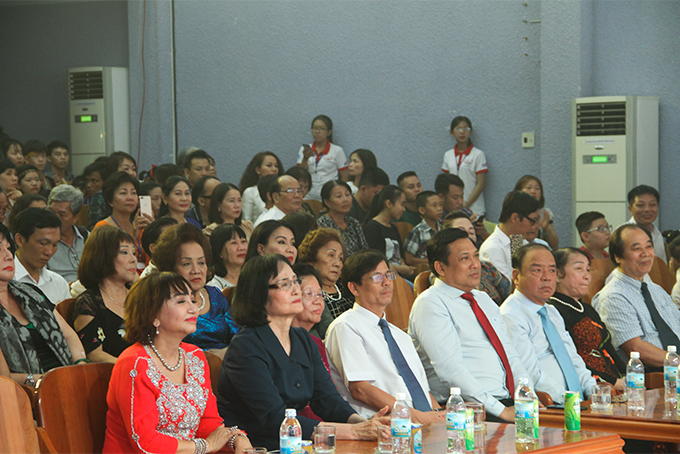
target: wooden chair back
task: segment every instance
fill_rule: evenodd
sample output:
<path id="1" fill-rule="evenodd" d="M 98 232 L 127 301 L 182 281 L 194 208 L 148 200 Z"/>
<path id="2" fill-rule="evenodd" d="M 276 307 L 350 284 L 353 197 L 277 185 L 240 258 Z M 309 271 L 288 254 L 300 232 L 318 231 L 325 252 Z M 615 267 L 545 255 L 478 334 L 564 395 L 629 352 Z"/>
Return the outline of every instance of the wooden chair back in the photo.
<path id="1" fill-rule="evenodd" d="M 231 303 L 236 287 L 225 287 L 222 291 L 222 293 L 228 301 L 231 305 Z"/>
<path id="2" fill-rule="evenodd" d="M 223 360 L 218 356 L 214 354 L 207 351 L 204 351 L 205 356 L 208 363 L 209 368 L 210 372 L 211 386 L 213 392 L 216 397 L 218 393 L 218 388 L 217 384 L 220 370 L 222 365 Z"/>
<path id="3" fill-rule="evenodd" d="M 645 374 L 645 385 L 646 389 L 655 389 L 664 388 L 665 386 L 664 380 L 664 376 L 663 372 L 651 372 Z"/>
<path id="4" fill-rule="evenodd" d="M 75 223 L 76 225 L 83 226 L 89 229 L 89 205 L 83 205 L 79 213 L 79 215 Z"/>
<path id="5" fill-rule="evenodd" d="M 414 296 L 413 291 L 409 285 L 401 276 L 397 275 L 397 278 L 394 282 L 392 300 L 385 310 L 385 316 L 388 321 L 403 330 L 407 330 L 408 326 L 410 311 L 414 301 Z"/>
<path id="6" fill-rule="evenodd" d="M 411 231 L 414 227 L 413 225 L 407 222 L 394 222 L 393 224 L 396 226 L 401 238 L 402 244 L 405 242 L 406 238 Z"/>
<path id="7" fill-rule="evenodd" d="M 38 388 L 38 425 L 44 428 L 58 452 L 63 453 L 101 453 L 104 443 L 106 423 L 108 387 L 113 367 L 112 363 L 93 363 L 55 368 L 45 374 Z"/>
<path id="8" fill-rule="evenodd" d="M 315 217 L 319 215 L 319 214 L 324 208 L 323 204 L 321 201 L 315 200 L 305 200 L 305 201 L 310 207 L 313 211 Z"/>
<path id="9" fill-rule="evenodd" d="M 67 323 L 72 324 L 72 320 L 71 319 L 73 311 L 73 303 L 75 302 L 75 298 L 68 298 L 63 300 L 56 305 L 56 309 L 59 314 L 65 319 Z"/>
<path id="10" fill-rule="evenodd" d="M 582 301 L 590 304 L 594 296 L 604 287 L 605 281 L 609 274 L 614 270 L 615 266 L 611 260 L 607 258 L 608 259 L 595 259 L 591 261 L 591 282 L 589 286 L 587 295 L 582 298 Z"/>
<path id="11" fill-rule="evenodd" d="M 649 275 L 653 282 L 664 288 L 669 295 L 671 294 L 676 281 L 675 274 L 671 272 L 667 264 L 659 257 L 655 257 L 652 268 Z"/>
<path id="12" fill-rule="evenodd" d="M 431 271 L 423 271 L 417 275 L 414 281 L 414 296 L 416 297 L 430 286 L 430 277 Z"/>
<path id="13" fill-rule="evenodd" d="M 57 452 L 42 428 L 35 428 L 30 400 L 22 387 L 12 380 L 5 377 L 0 377 L 0 452 L 15 453 L 28 453 Z"/>

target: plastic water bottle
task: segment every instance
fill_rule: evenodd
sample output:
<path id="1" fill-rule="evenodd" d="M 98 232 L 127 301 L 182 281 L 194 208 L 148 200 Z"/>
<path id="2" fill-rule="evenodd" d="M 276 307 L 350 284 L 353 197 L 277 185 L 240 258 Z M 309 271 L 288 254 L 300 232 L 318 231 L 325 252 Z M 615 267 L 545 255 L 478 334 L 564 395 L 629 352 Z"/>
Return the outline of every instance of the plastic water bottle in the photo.
<path id="1" fill-rule="evenodd" d="M 516 439 L 516 443 L 534 443 L 535 438 L 534 425 L 534 403 L 535 395 L 528 378 L 523 377 L 518 379 L 518 383 L 515 394 L 515 417 Z"/>
<path id="2" fill-rule="evenodd" d="M 280 428 L 280 454 L 301 454 L 302 446 L 301 448 L 302 436 L 301 426 L 296 417 L 296 409 L 285 409 L 285 417 Z"/>
<path id="3" fill-rule="evenodd" d="M 411 450 L 411 410 L 406 401 L 406 393 L 396 393 L 396 401 L 393 407 L 391 414 L 392 454 L 410 454 Z"/>
<path id="4" fill-rule="evenodd" d="M 447 454 L 464 454 L 466 451 L 465 431 L 466 427 L 466 409 L 464 401 L 462 397 L 460 388 L 456 387 L 450 387 L 450 396 L 447 402 L 446 409 L 447 433 Z"/>
<path id="5" fill-rule="evenodd" d="M 627 406 L 629 410 L 636 410 L 641 411 L 645 409 L 645 399 L 644 395 L 645 389 L 645 385 L 644 366 L 638 357 L 640 357 L 639 352 L 631 352 L 630 356 L 630 360 L 627 366 L 627 372 L 626 376 L 628 392 L 628 402 Z"/>
<path id="6" fill-rule="evenodd" d="M 677 351 L 676 346 L 670 344 L 667 348 L 667 352 L 664 363 L 664 374 L 665 396 L 665 402 L 674 404 L 677 403 L 676 381 L 678 372 L 678 367 L 680 364 L 680 358 L 676 352 Z"/>

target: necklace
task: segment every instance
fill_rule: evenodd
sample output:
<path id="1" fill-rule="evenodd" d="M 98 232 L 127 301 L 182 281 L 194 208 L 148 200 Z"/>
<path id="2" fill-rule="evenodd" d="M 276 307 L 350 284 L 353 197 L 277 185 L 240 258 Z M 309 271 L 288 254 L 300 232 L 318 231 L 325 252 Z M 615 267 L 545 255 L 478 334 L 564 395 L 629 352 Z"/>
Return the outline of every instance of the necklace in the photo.
<path id="1" fill-rule="evenodd" d="M 158 351 L 149 335 L 149 344 L 150 346 L 161 362 L 169 371 L 176 371 L 182 365 L 183 359 L 182 351 L 181 347 L 178 347 L 178 354 L 179 358 L 177 364 L 171 368 L 168 364 Z"/>
<path id="2" fill-rule="evenodd" d="M 199 312 L 205 307 L 206 301 L 203 295 L 201 290 L 199 290 L 199 296 L 201 297 L 202 303 L 202 304 L 198 309 Z"/>
<path id="3" fill-rule="evenodd" d="M 117 305 L 122 308 L 124 308 L 124 305 L 122 305 L 115 300 L 104 288 L 100 286 L 100 290 L 105 294 Z"/>
<path id="4" fill-rule="evenodd" d="M 323 291 L 324 294 L 326 298 L 330 301 L 340 301 L 338 300 L 342 299 L 342 295 L 337 285 L 338 284 L 334 284 L 336 292 L 338 295 L 337 297 L 333 297 L 332 294 L 328 293 L 325 291 Z"/>
<path id="5" fill-rule="evenodd" d="M 561 300 L 553 296 L 554 297 L 550 297 L 550 300 L 553 300 L 558 302 L 580 313 L 583 313 L 584 309 L 584 307 L 582 303 L 578 301 L 575 302 L 580 306 L 577 307 L 571 304 Z"/>

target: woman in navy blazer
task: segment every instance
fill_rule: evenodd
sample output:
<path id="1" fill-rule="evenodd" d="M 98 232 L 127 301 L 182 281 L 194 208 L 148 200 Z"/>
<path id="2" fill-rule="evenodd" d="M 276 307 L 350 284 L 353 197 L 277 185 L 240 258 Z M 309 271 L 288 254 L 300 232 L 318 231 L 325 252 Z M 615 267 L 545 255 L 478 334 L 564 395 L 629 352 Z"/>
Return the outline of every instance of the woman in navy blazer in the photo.
<path id="1" fill-rule="evenodd" d="M 302 429 L 302 439 L 310 439 L 316 424 L 335 425 L 337 439 L 353 439 L 372 440 L 389 435 L 388 418 L 383 416 L 390 410 L 386 407 L 369 421 L 359 416 L 338 393 L 322 361 L 316 345 L 304 329 L 290 326 L 294 316 L 302 311 L 300 281 L 294 273 L 287 259 L 278 254 L 252 257 L 243 267 L 232 303 L 232 314 L 235 321 L 244 328 L 232 338 L 220 371 L 218 383 L 218 410 L 224 419 L 237 421 L 239 426 L 247 432 L 254 446 L 263 446 L 270 450 L 279 448 L 279 430 L 286 408 L 296 408 L 299 412 L 309 403 L 312 409 L 324 422 L 298 416 Z"/>

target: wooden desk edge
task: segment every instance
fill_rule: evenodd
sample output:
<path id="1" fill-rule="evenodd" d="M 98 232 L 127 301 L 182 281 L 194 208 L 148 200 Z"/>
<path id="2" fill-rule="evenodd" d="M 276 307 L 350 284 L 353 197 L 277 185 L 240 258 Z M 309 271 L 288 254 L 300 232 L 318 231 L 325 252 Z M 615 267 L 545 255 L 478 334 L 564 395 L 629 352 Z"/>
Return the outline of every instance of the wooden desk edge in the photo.
<path id="1" fill-rule="evenodd" d="M 535 451 L 542 453 L 572 453 L 577 449 L 579 454 L 606 454 L 623 453 L 623 447 L 625 443 L 619 435 L 615 434 L 611 434 L 595 438 L 592 438 L 576 442 L 572 442 L 540 449 Z"/>

